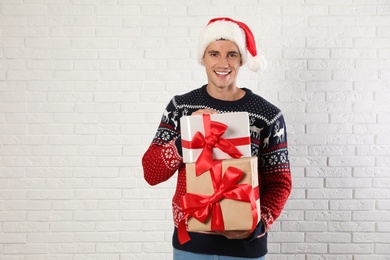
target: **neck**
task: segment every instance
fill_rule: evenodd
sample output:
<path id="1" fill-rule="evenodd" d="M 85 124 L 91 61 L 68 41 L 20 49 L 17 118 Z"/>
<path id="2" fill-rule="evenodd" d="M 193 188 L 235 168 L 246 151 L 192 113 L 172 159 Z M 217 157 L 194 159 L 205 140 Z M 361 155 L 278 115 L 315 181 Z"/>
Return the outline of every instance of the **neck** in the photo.
<path id="1" fill-rule="evenodd" d="M 230 88 L 226 88 L 212 87 L 209 83 L 206 87 L 206 89 L 207 93 L 212 97 L 219 100 L 228 101 L 235 101 L 240 99 L 245 96 L 245 91 L 241 89 L 236 86 Z"/>

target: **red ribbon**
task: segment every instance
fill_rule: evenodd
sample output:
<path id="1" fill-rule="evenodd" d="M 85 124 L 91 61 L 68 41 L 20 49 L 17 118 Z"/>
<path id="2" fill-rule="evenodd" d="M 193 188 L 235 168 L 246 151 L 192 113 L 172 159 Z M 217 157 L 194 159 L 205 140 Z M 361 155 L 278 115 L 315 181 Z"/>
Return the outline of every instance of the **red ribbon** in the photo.
<path id="1" fill-rule="evenodd" d="M 179 242 L 183 244 L 190 240 L 189 236 L 186 229 L 185 220 L 190 217 L 193 217 L 204 224 L 211 212 L 211 231 L 221 231 L 225 230 L 223 217 L 219 201 L 224 198 L 251 203 L 252 215 L 252 227 L 249 233 L 250 233 L 256 228 L 258 216 L 256 205 L 256 201 L 259 197 L 259 193 L 254 191 L 259 187 L 252 188 L 252 186 L 248 184 L 235 184 L 241 179 L 243 172 L 239 169 L 231 166 L 226 169 L 221 181 L 222 167 L 222 161 L 218 160 L 210 170 L 210 174 L 215 193 L 211 195 L 204 195 L 200 194 L 188 193 L 181 197 L 182 210 L 186 213 L 179 223 L 178 232 Z"/>
<path id="2" fill-rule="evenodd" d="M 224 134 L 228 127 L 224 124 L 216 121 L 211 121 L 210 114 L 203 114 L 203 120 L 205 136 L 200 131 L 196 132 L 191 141 L 182 140 L 182 145 L 184 148 L 193 149 L 203 148 L 202 152 L 197 159 L 195 167 L 196 167 L 196 175 L 198 176 L 210 169 L 213 165 L 213 161 L 212 150 L 214 147 L 218 148 L 233 158 L 240 158 L 242 155 L 240 151 L 234 146 L 239 145 L 243 145 L 250 144 L 250 137 L 237 138 L 233 138 L 227 139 L 220 137 Z"/>

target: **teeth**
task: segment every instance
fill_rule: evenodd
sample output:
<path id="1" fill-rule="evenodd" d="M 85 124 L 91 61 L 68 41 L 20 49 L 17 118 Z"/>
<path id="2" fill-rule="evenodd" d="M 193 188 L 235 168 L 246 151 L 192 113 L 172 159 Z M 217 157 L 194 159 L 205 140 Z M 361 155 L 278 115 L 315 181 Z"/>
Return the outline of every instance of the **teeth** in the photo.
<path id="1" fill-rule="evenodd" d="M 216 72 L 216 74 L 221 75 L 223 75 L 224 76 L 229 74 L 229 72 Z"/>

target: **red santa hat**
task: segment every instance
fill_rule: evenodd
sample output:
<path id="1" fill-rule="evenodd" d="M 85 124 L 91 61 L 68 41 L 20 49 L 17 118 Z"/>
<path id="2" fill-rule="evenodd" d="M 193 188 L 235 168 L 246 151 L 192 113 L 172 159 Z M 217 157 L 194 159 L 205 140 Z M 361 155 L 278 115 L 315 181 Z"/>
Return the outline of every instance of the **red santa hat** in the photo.
<path id="1" fill-rule="evenodd" d="M 198 47 L 198 59 L 201 63 L 204 56 L 204 53 L 207 48 L 212 42 L 223 39 L 228 40 L 235 42 L 239 49 L 242 59 L 242 64 L 246 63 L 250 70 L 255 71 L 261 71 L 265 69 L 266 65 L 266 59 L 262 55 L 258 54 L 256 47 L 255 39 L 250 29 L 247 25 L 243 23 L 226 17 L 220 18 L 215 18 L 209 21 L 208 25 L 206 27 L 201 33 L 199 40 Z"/>

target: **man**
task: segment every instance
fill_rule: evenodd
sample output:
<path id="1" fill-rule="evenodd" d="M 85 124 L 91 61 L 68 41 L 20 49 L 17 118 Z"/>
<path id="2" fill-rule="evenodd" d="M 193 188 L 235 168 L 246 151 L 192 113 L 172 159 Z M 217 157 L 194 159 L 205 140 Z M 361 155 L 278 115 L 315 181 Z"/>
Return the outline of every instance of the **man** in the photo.
<path id="1" fill-rule="evenodd" d="M 183 95 L 173 97 L 167 106 L 156 134 L 150 146 L 144 155 L 142 160 L 145 180 L 152 186 L 168 180 L 178 170 L 176 191 L 172 200 L 173 216 L 175 227 L 173 237 L 174 259 L 262 259 L 267 252 L 267 232 L 272 224 L 280 214 L 291 191 L 291 180 L 288 156 L 286 130 L 285 124 L 281 111 L 261 97 L 255 94 L 251 90 L 237 87 L 237 76 L 242 65 L 246 62 L 251 70 L 256 71 L 264 68 L 265 60 L 257 54 L 255 42 L 252 32 L 244 23 L 227 18 L 217 18 L 210 21 L 199 37 L 199 61 L 205 66 L 208 84 Z M 191 240 L 183 244 L 179 242 L 177 232 L 178 225 L 184 214 L 179 200 L 186 192 L 186 175 L 181 153 L 180 116 L 187 115 L 222 113 L 244 111 L 248 112 L 251 132 L 251 150 L 252 156 L 258 156 L 261 220 L 254 231 L 250 234 L 238 231 L 220 232 L 212 234 L 189 232 Z"/>

